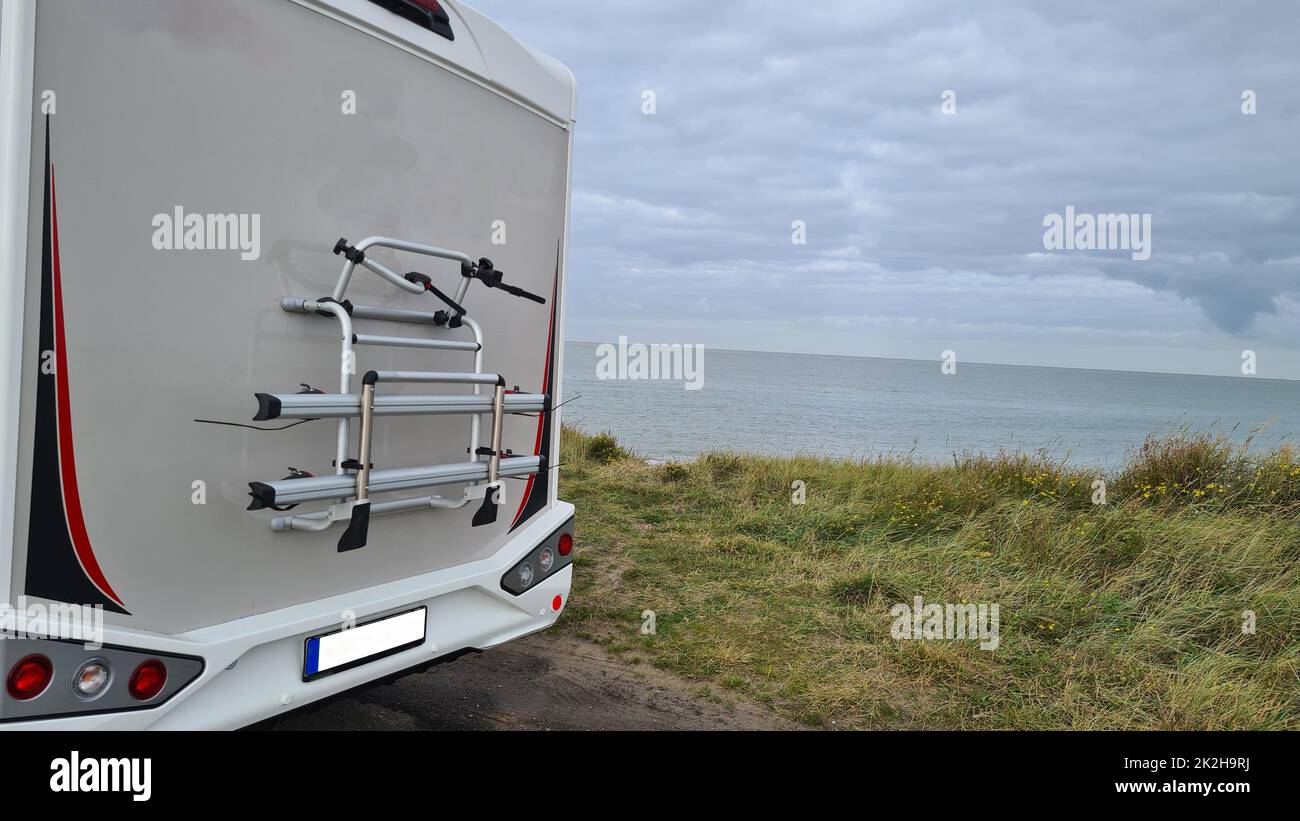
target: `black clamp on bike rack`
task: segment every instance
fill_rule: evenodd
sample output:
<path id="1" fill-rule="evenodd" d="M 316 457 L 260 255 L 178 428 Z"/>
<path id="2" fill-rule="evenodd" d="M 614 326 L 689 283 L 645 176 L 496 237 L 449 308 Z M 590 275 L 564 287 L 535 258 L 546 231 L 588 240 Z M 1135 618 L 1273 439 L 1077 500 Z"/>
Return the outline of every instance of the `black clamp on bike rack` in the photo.
<path id="1" fill-rule="evenodd" d="M 348 261 L 360 265 L 365 259 L 365 253 L 359 250 L 350 244 L 346 238 L 340 238 L 336 243 L 333 249 L 333 254 L 344 256 Z"/>
<path id="2" fill-rule="evenodd" d="M 409 272 L 403 276 L 407 281 L 423 286 L 427 292 L 431 293 L 450 307 L 454 313 L 449 314 L 446 310 L 440 310 L 435 313 L 435 324 L 441 327 L 459 328 L 462 324 L 462 318 L 468 313 L 465 308 L 434 285 L 429 276 L 419 272 Z"/>
<path id="3" fill-rule="evenodd" d="M 490 289 L 498 289 L 515 296 L 531 300 L 540 304 L 546 304 L 546 299 L 523 289 L 504 283 L 504 272 L 495 268 L 491 260 L 487 258 L 480 258 L 477 265 L 472 266 L 462 263 L 461 272 L 463 277 L 479 280 Z"/>

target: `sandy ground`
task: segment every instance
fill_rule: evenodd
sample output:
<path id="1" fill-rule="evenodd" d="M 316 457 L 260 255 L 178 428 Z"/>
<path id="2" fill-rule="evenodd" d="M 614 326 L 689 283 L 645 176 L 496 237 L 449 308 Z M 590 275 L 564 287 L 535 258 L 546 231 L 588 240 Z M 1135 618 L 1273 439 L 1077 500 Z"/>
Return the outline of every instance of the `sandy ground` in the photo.
<path id="1" fill-rule="evenodd" d="M 278 730 L 728 730 L 800 729 L 767 709 L 711 687 L 712 696 L 704 694 L 701 687 L 644 664 L 634 665 L 610 657 L 601 647 L 585 640 L 544 632 L 474 655 L 469 655 L 403 679 L 392 685 L 375 687 L 308 711 L 292 714 L 274 723 Z"/>

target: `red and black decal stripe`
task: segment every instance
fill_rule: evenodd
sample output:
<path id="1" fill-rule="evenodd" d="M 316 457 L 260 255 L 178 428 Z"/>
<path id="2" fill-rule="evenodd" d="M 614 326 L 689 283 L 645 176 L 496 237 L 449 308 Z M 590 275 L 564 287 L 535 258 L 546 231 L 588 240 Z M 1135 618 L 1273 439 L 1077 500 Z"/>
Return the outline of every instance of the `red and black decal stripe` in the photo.
<path id="1" fill-rule="evenodd" d="M 513 531 L 538 512 L 545 508 L 549 500 L 549 484 L 556 455 L 552 446 L 553 433 L 552 417 L 550 413 L 539 414 L 535 444 L 534 455 L 544 455 L 545 459 L 540 472 L 528 478 L 520 505 L 510 528 Z M 557 256 L 555 276 L 551 300 L 551 311 L 548 329 L 547 356 L 541 389 L 541 393 L 554 395 L 554 387 L 557 383 L 557 376 L 555 372 L 557 337 L 556 321 L 558 308 L 558 289 L 560 250 L 557 244 Z"/>
<path id="2" fill-rule="evenodd" d="M 39 341 L 39 361 L 25 590 L 28 595 L 72 604 L 99 605 L 113 612 L 128 614 L 122 601 L 110 585 L 96 559 L 82 513 L 74 452 L 57 217 L 54 172 L 50 150 L 50 120 L 46 117 L 42 274 Z"/>

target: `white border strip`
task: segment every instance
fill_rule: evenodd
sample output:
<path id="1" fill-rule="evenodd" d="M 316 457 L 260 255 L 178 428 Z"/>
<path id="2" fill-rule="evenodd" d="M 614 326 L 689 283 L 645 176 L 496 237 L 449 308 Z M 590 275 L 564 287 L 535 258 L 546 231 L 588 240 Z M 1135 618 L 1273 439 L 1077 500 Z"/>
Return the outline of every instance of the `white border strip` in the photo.
<path id="1" fill-rule="evenodd" d="M 22 371 L 23 324 L 27 265 L 29 182 L 31 153 L 34 56 L 35 46 L 35 0 L 0 0 L 0 200 L 3 217 L 0 221 L 0 601 L 10 601 L 16 519 L 17 459 Z"/>
<path id="2" fill-rule="evenodd" d="M 555 466 L 547 464 L 546 469 L 552 473 L 548 478 L 548 507 L 554 507 L 558 499 L 560 444 L 564 398 L 563 383 L 565 360 L 565 344 L 566 302 L 571 215 L 573 166 L 574 162 L 574 130 L 577 120 L 571 120 L 568 128 L 567 169 L 562 247 L 555 298 L 556 323 L 553 332 L 556 338 L 552 341 L 556 355 L 554 366 L 554 384 L 548 387 L 552 397 L 552 414 L 547 423 L 552 425 L 551 438 Z M 576 80 L 573 80 L 574 100 L 576 113 Z"/>

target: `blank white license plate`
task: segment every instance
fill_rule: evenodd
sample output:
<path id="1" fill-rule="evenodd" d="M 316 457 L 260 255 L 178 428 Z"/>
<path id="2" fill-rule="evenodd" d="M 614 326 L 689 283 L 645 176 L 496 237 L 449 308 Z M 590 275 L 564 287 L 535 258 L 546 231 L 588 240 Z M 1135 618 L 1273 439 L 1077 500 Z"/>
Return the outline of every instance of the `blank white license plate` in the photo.
<path id="1" fill-rule="evenodd" d="M 308 638 L 305 645 L 304 681 L 309 681 L 361 665 L 423 644 L 426 636 L 426 607 L 421 607 L 408 612 L 388 617 L 351 628 Z"/>

